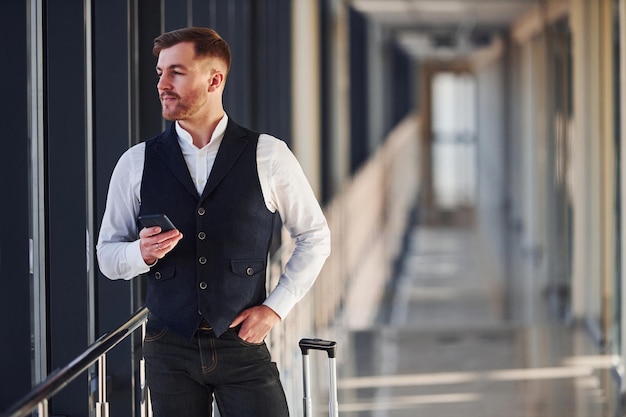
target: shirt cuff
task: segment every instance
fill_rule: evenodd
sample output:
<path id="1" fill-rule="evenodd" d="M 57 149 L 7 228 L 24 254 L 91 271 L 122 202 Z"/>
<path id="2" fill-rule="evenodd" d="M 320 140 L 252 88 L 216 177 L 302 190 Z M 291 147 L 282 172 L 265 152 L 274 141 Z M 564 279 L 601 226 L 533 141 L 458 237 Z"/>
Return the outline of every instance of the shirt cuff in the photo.
<path id="1" fill-rule="evenodd" d="M 149 271 L 150 267 L 154 265 L 147 265 L 144 260 L 141 254 L 140 245 L 140 239 L 130 243 L 126 248 L 125 253 L 127 262 L 130 267 L 135 271 L 135 276 Z"/>
<path id="2" fill-rule="evenodd" d="M 285 318 L 298 301 L 290 292 L 279 284 L 272 292 L 267 298 L 263 304 L 270 308 L 279 315 L 282 320 L 286 319 Z"/>

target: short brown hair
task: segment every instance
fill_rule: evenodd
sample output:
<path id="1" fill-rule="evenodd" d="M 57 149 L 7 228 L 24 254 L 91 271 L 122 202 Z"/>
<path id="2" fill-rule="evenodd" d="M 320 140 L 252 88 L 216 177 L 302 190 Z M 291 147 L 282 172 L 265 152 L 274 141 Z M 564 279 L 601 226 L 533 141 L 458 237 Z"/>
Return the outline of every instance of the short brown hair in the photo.
<path id="1" fill-rule="evenodd" d="M 226 65 L 228 72 L 231 64 L 231 52 L 228 44 L 215 30 L 201 27 L 192 27 L 174 30 L 163 34 L 154 39 L 153 54 L 158 57 L 161 51 L 182 42 L 192 42 L 195 46 L 195 53 L 196 57 L 213 57 L 222 60 Z"/>

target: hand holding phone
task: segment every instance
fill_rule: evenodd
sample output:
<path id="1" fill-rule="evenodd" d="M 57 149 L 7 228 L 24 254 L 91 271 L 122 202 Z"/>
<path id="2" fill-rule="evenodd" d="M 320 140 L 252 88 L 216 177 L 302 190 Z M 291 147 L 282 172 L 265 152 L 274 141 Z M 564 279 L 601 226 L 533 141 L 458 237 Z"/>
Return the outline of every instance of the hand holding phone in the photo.
<path id="1" fill-rule="evenodd" d="M 153 214 L 151 215 L 143 215 L 138 217 L 139 222 L 145 227 L 139 232 L 140 242 L 140 250 L 143 258 L 146 265 L 152 266 L 157 260 L 162 258 L 174 248 L 183 236 L 179 231 L 165 235 L 163 233 L 177 229 L 169 218 L 164 214 Z M 156 226 L 161 227 L 161 232 L 157 234 L 153 234 L 146 229 Z"/>

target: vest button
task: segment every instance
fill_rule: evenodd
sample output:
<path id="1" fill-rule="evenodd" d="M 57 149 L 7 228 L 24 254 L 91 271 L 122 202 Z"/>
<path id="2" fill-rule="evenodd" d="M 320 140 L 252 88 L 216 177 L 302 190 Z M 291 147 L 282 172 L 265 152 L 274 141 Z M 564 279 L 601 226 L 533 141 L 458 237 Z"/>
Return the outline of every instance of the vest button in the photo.
<path id="1" fill-rule="evenodd" d="M 206 212 L 204 208 L 200 207 L 197 211 L 197 213 L 201 216 L 205 214 Z"/>
<path id="2" fill-rule="evenodd" d="M 203 265 L 207 263 L 207 258 L 203 256 L 199 258 L 199 263 Z"/>
<path id="3" fill-rule="evenodd" d="M 199 284 L 200 288 L 200 289 L 205 290 L 207 287 L 207 283 L 203 281 Z"/>
<path id="4" fill-rule="evenodd" d="M 204 240 L 206 237 L 206 233 L 204 232 L 200 232 L 198 233 L 198 237 L 200 240 Z"/>
<path id="5" fill-rule="evenodd" d="M 246 274 L 249 276 L 255 275 L 254 274 L 254 269 L 250 267 L 249 266 L 246 270 Z"/>
<path id="6" fill-rule="evenodd" d="M 156 272 L 155 274 L 155 278 L 157 279 L 161 279 L 161 274 L 160 272 Z"/>

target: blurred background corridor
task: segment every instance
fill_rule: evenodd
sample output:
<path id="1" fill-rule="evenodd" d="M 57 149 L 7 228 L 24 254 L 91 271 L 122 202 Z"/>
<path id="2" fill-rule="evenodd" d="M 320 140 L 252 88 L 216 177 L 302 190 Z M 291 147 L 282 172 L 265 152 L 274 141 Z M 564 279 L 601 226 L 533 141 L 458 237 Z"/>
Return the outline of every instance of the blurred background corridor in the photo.
<path id="1" fill-rule="evenodd" d="M 0 13 L 5 63 L 0 69 L 6 93 L 0 104 L 4 151 L 0 155 L 3 224 L 0 235 L 0 322 L 5 336 L 0 351 L 0 416 L 58 416 L 149 416 L 149 402 L 143 379 L 141 324 L 144 318 L 145 281 L 112 282 L 99 273 L 94 250 L 111 173 L 120 154 L 165 128 L 155 87 L 152 40 L 162 32 L 190 25 L 215 28 L 232 47 L 233 61 L 224 96 L 225 112 L 241 125 L 282 138 L 297 156 L 325 211 L 332 233 L 332 253 L 314 287 L 267 340 L 279 368 L 293 416 L 303 416 L 300 337 L 336 339 L 340 417 L 464 416 L 469 417 L 613 417 L 626 415 L 626 318 L 623 262 L 626 258 L 626 160 L 621 146 L 626 118 L 626 0 L 8 0 Z M 53 381 L 54 373 L 101 344 L 103 334 L 121 334 L 120 343 L 94 356 L 71 381 Z M 291 248 L 288 233 L 277 227 L 268 270 L 268 290 L 275 285 Z M 325 356 L 313 357 L 314 415 L 326 414 L 328 381 Z"/>

